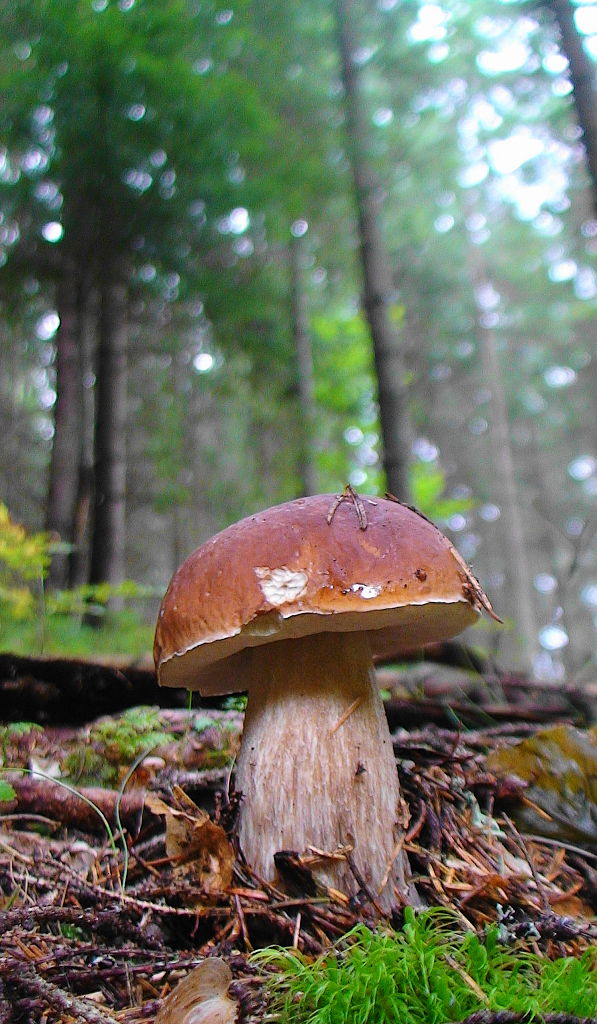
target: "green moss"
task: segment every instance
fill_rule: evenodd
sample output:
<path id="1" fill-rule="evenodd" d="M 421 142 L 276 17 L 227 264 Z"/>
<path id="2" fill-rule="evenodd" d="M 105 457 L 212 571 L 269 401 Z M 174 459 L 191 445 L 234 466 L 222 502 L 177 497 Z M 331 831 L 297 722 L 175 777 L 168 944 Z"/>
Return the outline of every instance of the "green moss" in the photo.
<path id="1" fill-rule="evenodd" d="M 119 768 L 132 765 L 140 756 L 174 740 L 175 736 L 163 728 L 157 708 L 139 706 L 127 710 L 121 715 L 97 722 L 90 731 L 88 744 L 69 754 L 63 764 L 64 773 L 81 785 L 97 784 L 108 785 L 115 784 L 119 776 Z"/>
<path id="2" fill-rule="evenodd" d="M 121 763 L 132 762 L 146 750 L 170 742 L 174 736 L 164 729 L 157 708 L 145 706 L 137 706 L 125 711 L 122 715 L 96 723 L 91 731 L 92 741 L 103 748 L 107 757 Z"/>
<path id="3" fill-rule="evenodd" d="M 269 983 L 271 1020 L 285 1024 L 434 1024 L 461 1020 L 478 1010 L 509 1010 L 539 1018 L 546 1013 L 572 1013 L 578 1016 L 592 1016 L 597 1010 L 597 950 L 588 951 L 578 959 L 549 960 L 500 945 L 496 928 L 491 928 L 482 941 L 474 933 L 459 934 L 455 916 L 446 911 L 431 910 L 418 917 L 407 910 L 403 931 L 380 930 L 373 932 L 359 925 L 333 950 L 312 963 L 295 951 L 276 949 L 255 954 L 256 962 L 276 967 L 277 972 Z"/>

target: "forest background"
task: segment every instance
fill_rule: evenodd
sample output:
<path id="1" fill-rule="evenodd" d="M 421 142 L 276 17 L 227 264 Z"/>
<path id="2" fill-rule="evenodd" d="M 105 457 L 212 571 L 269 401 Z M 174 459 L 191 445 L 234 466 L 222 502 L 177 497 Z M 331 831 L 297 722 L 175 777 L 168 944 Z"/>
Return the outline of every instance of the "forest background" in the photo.
<path id="1" fill-rule="evenodd" d="M 597 555 L 595 551 L 597 233 L 594 147 L 597 4 L 592 2 L 501 0 L 229 0 L 1 0 L 0 5 L 0 497 L 7 509 L 0 525 L 0 646 L 51 649 L 52 617 L 62 610 L 80 635 L 86 630 L 73 593 L 95 612 L 128 591 L 144 628 L 136 642 L 147 647 L 158 602 L 173 570 L 199 542 L 244 514 L 303 493 L 341 490 L 347 482 L 366 494 L 390 490 L 437 520 L 473 567 L 506 623 L 470 635 L 507 666 L 523 667 L 557 683 L 567 674 L 580 682 L 593 671 L 597 612 Z"/>

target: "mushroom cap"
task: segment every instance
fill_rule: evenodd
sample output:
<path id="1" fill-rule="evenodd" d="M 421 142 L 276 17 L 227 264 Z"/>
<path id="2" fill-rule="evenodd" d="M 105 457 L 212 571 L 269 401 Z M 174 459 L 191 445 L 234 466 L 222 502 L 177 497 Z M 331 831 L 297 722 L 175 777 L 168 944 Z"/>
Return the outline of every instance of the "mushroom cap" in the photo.
<path id="1" fill-rule="evenodd" d="M 368 631 L 373 656 L 396 655 L 457 634 L 476 620 L 482 608 L 492 613 L 488 598 L 448 539 L 424 515 L 392 498 L 358 496 L 348 488 L 341 496 L 327 494 L 296 499 L 248 517 L 224 529 L 193 552 L 173 576 L 160 607 L 154 645 L 154 657 L 160 685 L 198 689 L 205 695 L 236 692 L 247 688 L 246 650 L 266 644 L 326 632 Z"/>

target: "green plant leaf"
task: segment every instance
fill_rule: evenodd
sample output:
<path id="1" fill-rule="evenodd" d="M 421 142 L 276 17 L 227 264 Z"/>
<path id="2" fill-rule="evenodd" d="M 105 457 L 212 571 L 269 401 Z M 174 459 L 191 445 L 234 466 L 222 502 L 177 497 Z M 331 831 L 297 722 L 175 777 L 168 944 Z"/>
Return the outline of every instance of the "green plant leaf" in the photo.
<path id="1" fill-rule="evenodd" d="M 5 781 L 0 779 L 0 804 L 3 803 L 9 802 L 15 799 L 17 795 L 12 785 Z"/>

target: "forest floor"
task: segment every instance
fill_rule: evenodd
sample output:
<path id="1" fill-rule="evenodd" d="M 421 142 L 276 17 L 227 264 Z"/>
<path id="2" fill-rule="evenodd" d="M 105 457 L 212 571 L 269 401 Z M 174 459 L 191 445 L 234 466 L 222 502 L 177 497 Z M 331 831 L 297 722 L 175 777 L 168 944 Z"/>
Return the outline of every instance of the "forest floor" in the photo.
<path id="1" fill-rule="evenodd" d="M 358 901 L 317 889 L 306 860 L 290 856 L 280 866 L 285 891 L 256 877 L 238 856 L 234 843 L 235 799 L 229 794 L 231 765 L 242 727 L 242 711 L 229 707 L 187 708 L 184 694 L 158 693 L 150 671 L 140 667 L 26 660 L 0 656 L 0 695 L 5 719 L 0 728 L 0 757 L 3 763 L 0 822 L 0 1024 L 104 1024 L 108 1021 L 136 1024 L 153 1020 L 176 982 L 209 956 L 223 957 L 233 973 L 231 991 L 241 1024 L 262 1020 L 265 1009 L 264 970 L 251 961 L 251 951 L 278 943 L 316 956 L 361 920 L 373 925 L 378 918 L 374 895 L 362 890 Z M 594 804 L 595 696 L 567 685 L 556 690 L 494 672 L 491 679 L 428 665 L 403 672 L 380 669 L 402 787 L 412 815 L 405 843 L 419 893 L 427 905 L 449 907 L 466 928 L 482 933 L 488 924 L 498 923 L 503 940 L 549 956 L 576 955 L 597 942 L 597 853 L 591 830 L 597 818 Z M 546 751 L 562 786 L 539 777 L 536 767 Z M 504 749 L 519 760 L 499 761 Z M 563 784 L 570 769 L 575 785 Z M 578 783 L 584 771 L 594 782 Z M 399 908 L 392 923 L 401 926 Z"/>

